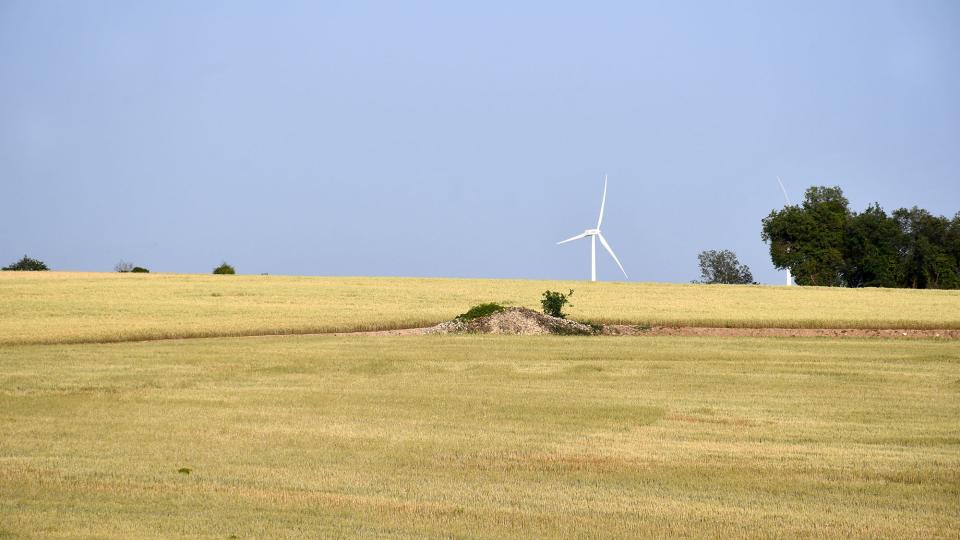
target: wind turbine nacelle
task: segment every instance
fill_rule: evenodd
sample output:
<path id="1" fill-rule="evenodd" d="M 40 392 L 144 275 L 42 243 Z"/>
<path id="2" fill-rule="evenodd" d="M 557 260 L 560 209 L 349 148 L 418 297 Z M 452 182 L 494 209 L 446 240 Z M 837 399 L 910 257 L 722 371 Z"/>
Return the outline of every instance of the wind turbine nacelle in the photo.
<path id="1" fill-rule="evenodd" d="M 584 234 L 590 236 L 596 235 L 600 233 L 600 229 L 588 229 L 584 231 Z"/>

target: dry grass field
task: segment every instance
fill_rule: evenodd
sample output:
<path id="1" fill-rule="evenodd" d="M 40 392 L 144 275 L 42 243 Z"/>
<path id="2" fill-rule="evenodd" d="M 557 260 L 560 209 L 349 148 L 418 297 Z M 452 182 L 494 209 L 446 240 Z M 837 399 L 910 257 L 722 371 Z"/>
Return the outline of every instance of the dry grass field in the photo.
<path id="1" fill-rule="evenodd" d="M 481 302 L 499 301 L 538 309 L 542 291 L 575 289 L 570 316 L 583 321 L 648 325 L 813 328 L 960 328 L 960 291 L 742 286 L 714 286 L 642 283 L 604 283 L 509 280 L 366 278 L 33 272 L 0 272 L 0 344 L 104 342 L 171 337 L 228 336 L 387 329 L 430 325 L 448 319 Z"/>
<path id="2" fill-rule="evenodd" d="M 349 337 L 297 336 L 109 344 L 1 346 L 0 362 L 0 538 L 241 538 L 346 536 L 440 538 L 557 537 L 783 537 L 956 538 L 960 520 L 960 342 L 808 339 L 495 337 L 491 336 Z"/>
<path id="3" fill-rule="evenodd" d="M 490 299 L 535 308 L 543 290 L 576 288 L 572 317 L 595 322 L 743 327 L 960 328 L 960 292 L 488 280 L 215 276 L 3 272 L 0 283 L 0 538 L 233 538 L 362 536 L 415 538 L 616 537 L 956 537 L 960 520 L 960 341 L 806 338 L 433 336 L 235 336 L 413 327 L 437 323 Z M 205 336 L 227 337 L 141 342 L 132 340 Z"/>

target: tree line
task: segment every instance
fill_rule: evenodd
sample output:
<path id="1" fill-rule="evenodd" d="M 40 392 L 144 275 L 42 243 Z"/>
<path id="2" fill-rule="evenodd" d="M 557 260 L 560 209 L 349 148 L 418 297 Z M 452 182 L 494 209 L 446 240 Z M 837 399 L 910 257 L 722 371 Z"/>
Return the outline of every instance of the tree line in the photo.
<path id="1" fill-rule="evenodd" d="M 762 239 L 769 244 L 771 259 L 776 268 L 790 271 L 797 285 L 864 287 L 960 289 L 960 211 L 951 218 L 936 216 L 919 207 L 897 209 L 888 215 L 876 202 L 859 213 L 850 210 L 848 201 L 839 187 L 813 186 L 806 191 L 803 203 L 772 211 L 762 222 Z M 701 252 L 699 260 L 702 279 L 694 283 L 723 283 L 754 284 L 750 269 L 738 261 L 735 254 L 728 250 Z M 40 271 L 49 269 L 43 262 L 26 256 L 1 270 Z M 118 272 L 150 272 L 121 260 L 115 268 Z M 225 262 L 213 270 L 213 274 L 235 274 L 235 269 Z"/>
<path id="2" fill-rule="evenodd" d="M 43 261 L 24 255 L 23 258 L 2 268 L 2 271 L 48 271 L 49 268 Z M 150 273 L 149 269 L 122 260 L 114 266 L 114 270 L 119 273 Z M 229 264 L 224 262 L 212 270 L 212 274 L 236 274 L 235 268 Z"/>
<path id="3" fill-rule="evenodd" d="M 816 186 L 807 189 L 802 205 L 792 205 L 771 213 L 762 220 L 762 239 L 769 244 L 771 258 L 775 267 L 782 270 L 789 269 L 798 285 L 955 289 L 960 288 L 960 211 L 952 219 L 936 215 L 918 207 L 897 209 L 888 215 L 876 202 L 859 213 L 850 210 L 848 201 L 839 187 Z"/>

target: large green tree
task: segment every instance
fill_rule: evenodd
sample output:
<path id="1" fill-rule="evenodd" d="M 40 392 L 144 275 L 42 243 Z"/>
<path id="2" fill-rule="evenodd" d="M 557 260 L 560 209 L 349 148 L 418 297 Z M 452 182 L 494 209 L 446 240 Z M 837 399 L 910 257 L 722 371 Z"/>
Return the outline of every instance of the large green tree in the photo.
<path id="1" fill-rule="evenodd" d="M 867 286 L 921 288 L 960 288 L 960 213 L 949 219 L 916 207 L 909 209 L 901 208 L 889 215 L 877 204 L 870 205 L 863 213 L 852 213 L 839 187 L 813 187 L 807 190 L 803 204 L 774 211 L 763 220 L 762 238 L 770 244 L 771 259 L 778 269 L 790 269 L 798 284 L 861 287 Z"/>
<path id="2" fill-rule="evenodd" d="M 891 219 L 876 202 L 860 214 L 852 215 L 848 221 L 845 233 L 844 250 L 845 265 L 844 270 L 844 281 L 848 287 L 899 287 L 903 277 L 903 270 L 898 251 L 903 244 L 902 234 L 895 220 Z"/>
<path id="3" fill-rule="evenodd" d="M 914 288 L 960 288 L 960 269 L 955 245 L 957 236 L 960 232 L 956 230 L 956 216 L 952 222 L 945 217 L 932 215 L 928 211 L 915 207 L 895 210 L 893 216 L 902 234 L 900 248 L 903 271 L 903 286 Z"/>
<path id="4" fill-rule="evenodd" d="M 790 269 L 798 285 L 844 286 L 844 233 L 851 216 L 847 201 L 839 187 L 810 187 L 806 192 L 804 201 L 801 206 L 788 206 L 779 211 L 774 211 L 763 220 L 762 239 L 770 243 L 770 251 L 774 266 L 780 269 Z"/>

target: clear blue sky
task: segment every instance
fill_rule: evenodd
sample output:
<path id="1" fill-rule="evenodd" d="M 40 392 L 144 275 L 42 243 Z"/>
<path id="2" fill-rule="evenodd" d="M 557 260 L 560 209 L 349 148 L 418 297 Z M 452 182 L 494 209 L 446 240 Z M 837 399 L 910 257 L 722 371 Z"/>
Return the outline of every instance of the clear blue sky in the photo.
<path id="1" fill-rule="evenodd" d="M 703 249 L 734 249 L 761 282 L 781 283 L 760 237 L 760 219 L 784 203 L 774 176 L 780 175 L 796 201 L 810 184 L 841 185 L 856 211 L 877 200 L 885 209 L 917 205 L 947 216 L 960 210 L 960 1 L 653 2 L 454 2 L 0 1 L 0 264 L 29 253 L 57 269 L 109 271 L 120 258 L 160 271 L 205 273 L 225 259 L 242 273 L 547 278 L 588 278 L 589 242 L 554 245 L 596 222 L 604 172 L 611 176 L 604 230 L 633 280 L 686 282 L 697 277 L 696 254 Z M 618 279 L 615 263 L 598 253 L 599 279 Z"/>

